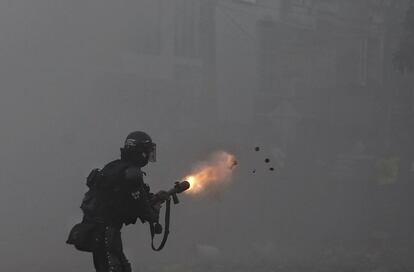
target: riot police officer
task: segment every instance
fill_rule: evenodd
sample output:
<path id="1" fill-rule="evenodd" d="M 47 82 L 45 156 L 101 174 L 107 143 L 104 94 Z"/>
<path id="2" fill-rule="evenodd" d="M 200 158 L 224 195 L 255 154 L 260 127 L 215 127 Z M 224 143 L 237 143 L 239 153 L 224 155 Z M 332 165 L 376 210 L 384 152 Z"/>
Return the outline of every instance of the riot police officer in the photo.
<path id="1" fill-rule="evenodd" d="M 97 272 L 131 272 L 131 266 L 123 252 L 121 236 L 122 225 L 135 224 L 138 218 L 142 222 L 158 222 L 159 208 L 151 206 L 149 201 L 153 196 L 148 185 L 144 183 L 143 178 L 145 174 L 141 169 L 150 162 L 156 162 L 156 145 L 147 133 L 140 131 L 135 131 L 128 135 L 121 150 L 121 158 L 108 163 L 101 169 L 93 169 L 87 180 L 87 184 L 90 189 L 85 195 L 81 207 L 84 214 L 82 221 L 79 225 L 78 232 L 72 230 L 67 243 L 73 244 L 80 250 L 92 252 L 94 265 Z"/>

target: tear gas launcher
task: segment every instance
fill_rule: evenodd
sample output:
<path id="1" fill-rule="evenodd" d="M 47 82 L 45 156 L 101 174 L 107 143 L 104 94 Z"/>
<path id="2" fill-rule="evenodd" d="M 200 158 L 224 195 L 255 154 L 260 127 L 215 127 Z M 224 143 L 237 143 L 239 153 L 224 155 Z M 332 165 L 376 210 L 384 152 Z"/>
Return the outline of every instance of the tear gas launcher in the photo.
<path id="1" fill-rule="evenodd" d="M 161 204 L 167 201 L 171 198 L 173 199 L 174 204 L 178 204 L 179 200 L 177 194 L 179 194 L 189 189 L 191 184 L 187 181 L 182 181 L 180 182 L 175 182 L 175 186 L 171 189 L 168 191 L 160 191 L 159 193 L 155 194 L 153 198 L 149 201 L 151 205 Z"/>

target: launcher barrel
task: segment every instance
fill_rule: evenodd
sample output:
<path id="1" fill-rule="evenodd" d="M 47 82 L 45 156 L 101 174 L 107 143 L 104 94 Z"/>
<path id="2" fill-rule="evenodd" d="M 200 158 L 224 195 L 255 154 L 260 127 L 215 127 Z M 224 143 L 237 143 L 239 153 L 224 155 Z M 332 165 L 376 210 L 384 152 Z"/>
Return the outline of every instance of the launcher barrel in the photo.
<path id="1" fill-rule="evenodd" d="M 178 204 L 179 202 L 177 195 L 178 194 L 183 192 L 189 189 L 191 184 L 187 181 L 182 181 L 180 182 L 176 182 L 174 187 L 168 191 L 166 192 L 156 194 L 152 200 L 151 199 L 151 204 L 154 205 L 158 203 L 162 203 L 169 199 L 171 197 L 172 197 L 175 204 Z"/>

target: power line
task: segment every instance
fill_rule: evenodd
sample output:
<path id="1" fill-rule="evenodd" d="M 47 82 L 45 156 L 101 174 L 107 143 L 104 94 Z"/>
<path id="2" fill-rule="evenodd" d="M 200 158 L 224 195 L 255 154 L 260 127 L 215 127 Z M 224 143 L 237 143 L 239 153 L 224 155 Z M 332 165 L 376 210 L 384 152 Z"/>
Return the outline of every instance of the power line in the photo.
<path id="1" fill-rule="evenodd" d="M 227 5 L 228 2 L 219 2 L 217 6 L 223 7 L 236 12 L 242 12 L 249 15 L 254 15 L 255 13 L 255 11 L 242 8 L 237 8 L 233 5 Z"/>
<path id="2" fill-rule="evenodd" d="M 261 4 L 257 3 L 247 4 L 248 3 L 244 4 L 247 6 L 247 5 L 251 8 L 257 8 L 257 7 L 275 11 L 280 12 L 280 8 L 278 8 L 271 6 Z M 225 0 L 218 0 L 218 3 L 222 3 L 233 4 L 234 6 L 234 2 L 232 2 Z"/>
<path id="3" fill-rule="evenodd" d="M 247 31 L 243 25 L 239 22 L 228 12 L 223 9 L 222 9 L 223 7 L 226 8 L 228 7 L 221 6 L 222 8 L 219 8 L 217 9 L 219 10 L 225 15 L 225 19 L 226 17 L 239 31 L 241 33 L 246 37 L 254 41 L 257 39 Z"/>

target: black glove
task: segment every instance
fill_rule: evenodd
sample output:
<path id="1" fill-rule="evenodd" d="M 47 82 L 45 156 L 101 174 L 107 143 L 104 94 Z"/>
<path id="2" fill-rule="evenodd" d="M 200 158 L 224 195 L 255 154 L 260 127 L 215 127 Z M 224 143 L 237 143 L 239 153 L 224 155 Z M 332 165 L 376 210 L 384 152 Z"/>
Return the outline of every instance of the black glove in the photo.
<path id="1" fill-rule="evenodd" d="M 161 224 L 157 222 L 157 223 L 154 224 L 154 233 L 157 234 L 161 234 L 163 230 L 162 226 Z"/>
<path id="2" fill-rule="evenodd" d="M 155 209 L 149 205 L 144 209 L 142 211 L 140 216 L 139 214 L 139 217 L 142 222 L 142 223 L 149 222 L 151 223 L 158 222 L 159 218 L 159 210 Z"/>

